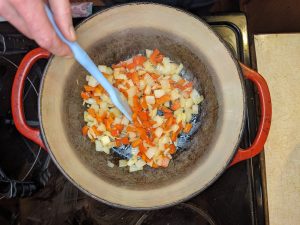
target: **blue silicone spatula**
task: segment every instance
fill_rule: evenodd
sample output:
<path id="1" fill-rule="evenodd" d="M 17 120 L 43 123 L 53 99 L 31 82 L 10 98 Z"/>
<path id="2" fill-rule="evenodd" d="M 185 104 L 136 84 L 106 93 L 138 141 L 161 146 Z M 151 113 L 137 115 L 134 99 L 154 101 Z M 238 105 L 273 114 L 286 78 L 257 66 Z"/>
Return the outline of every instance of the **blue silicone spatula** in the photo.
<path id="1" fill-rule="evenodd" d="M 73 53 L 74 57 L 78 63 L 82 65 L 102 86 L 107 92 L 109 95 L 113 103 L 126 117 L 128 119 L 132 122 L 132 112 L 127 102 L 123 101 L 118 90 L 112 86 L 99 70 L 95 64 L 88 55 L 80 46 L 77 42 L 72 42 L 67 40 L 60 31 L 58 27 L 55 22 L 53 15 L 51 11 L 47 5 L 45 5 L 45 9 L 48 17 L 55 31 L 59 37 L 64 43 L 68 45 Z"/>

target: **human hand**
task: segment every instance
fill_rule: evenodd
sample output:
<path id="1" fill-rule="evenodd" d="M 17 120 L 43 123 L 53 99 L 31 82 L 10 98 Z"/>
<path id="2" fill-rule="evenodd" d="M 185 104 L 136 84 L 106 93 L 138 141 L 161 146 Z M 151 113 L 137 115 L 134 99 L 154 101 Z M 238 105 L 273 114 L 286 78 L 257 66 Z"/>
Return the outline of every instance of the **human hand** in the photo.
<path id="1" fill-rule="evenodd" d="M 20 31 L 24 34 L 29 38 L 33 39 L 42 47 L 46 49 L 56 55 L 63 56 L 71 56 L 72 54 L 68 46 L 61 41 L 55 32 L 50 22 L 47 17 L 46 13 L 44 9 L 44 0 L 0 0 L 0 15 L 6 19 Z M 53 13 L 56 23 L 63 34 L 67 39 L 71 41 L 75 41 L 76 37 L 72 22 L 71 11 L 69 0 L 49 0 L 49 5 Z"/>

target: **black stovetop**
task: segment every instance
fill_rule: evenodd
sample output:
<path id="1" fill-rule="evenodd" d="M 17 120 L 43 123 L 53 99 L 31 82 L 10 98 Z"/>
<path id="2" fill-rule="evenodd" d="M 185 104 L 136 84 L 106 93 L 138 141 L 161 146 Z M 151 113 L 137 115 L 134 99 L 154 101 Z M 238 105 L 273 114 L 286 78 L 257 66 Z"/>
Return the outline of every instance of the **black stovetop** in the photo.
<path id="1" fill-rule="evenodd" d="M 0 192 L 6 194 L 6 198 L 0 197 L 0 224 L 58 224 L 80 224 L 127 225 L 176 225 L 187 224 L 192 225 L 201 224 L 248 225 L 265 224 L 265 217 L 263 203 L 262 181 L 259 157 L 237 164 L 230 168 L 210 187 L 189 201 L 170 208 L 154 211 L 137 211 L 114 208 L 98 202 L 92 199 L 81 192 L 68 181 L 63 176 L 51 162 L 48 155 L 36 145 L 20 135 L 15 128 L 11 115 L 10 104 L 11 87 L 15 72 L 25 52 L 35 46 L 32 42 L 25 40 L 21 46 L 25 46 L 19 54 L 0 56 L 0 154 Z M 24 93 L 24 103 L 26 119 L 33 126 L 38 126 L 37 107 L 37 99 L 39 84 L 46 61 L 44 60 L 34 66 L 27 80 Z M 247 115 L 247 120 L 241 147 L 248 147 L 255 135 L 257 120 L 254 86 L 249 82 L 245 81 L 246 85 L 248 110 Z M 17 32 L 6 23 L 0 23 L 0 34 L 8 36 L 12 33 L 15 38 L 24 38 L 21 36 L 15 36 Z M 232 24 L 237 33 L 238 52 L 243 52 L 243 40 L 239 34 L 239 27 Z M 232 26 L 226 21 L 216 23 L 211 22 L 212 27 L 223 25 Z M 16 192 L 11 192 L 11 184 L 17 185 Z M 237 54 L 238 59 L 243 60 L 244 56 Z M 20 198 L 22 195 L 26 196 L 32 194 L 32 197 Z"/>

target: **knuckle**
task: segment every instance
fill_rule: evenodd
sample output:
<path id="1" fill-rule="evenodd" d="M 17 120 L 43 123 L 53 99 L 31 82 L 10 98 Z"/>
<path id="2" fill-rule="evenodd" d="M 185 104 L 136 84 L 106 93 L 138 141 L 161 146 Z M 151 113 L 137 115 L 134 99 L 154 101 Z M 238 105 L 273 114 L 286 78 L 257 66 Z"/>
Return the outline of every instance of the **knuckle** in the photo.
<path id="1" fill-rule="evenodd" d="M 44 36 L 40 37 L 38 40 L 37 38 L 37 43 L 42 47 L 46 49 L 50 49 L 54 47 L 54 45 L 53 38 L 48 36 Z"/>

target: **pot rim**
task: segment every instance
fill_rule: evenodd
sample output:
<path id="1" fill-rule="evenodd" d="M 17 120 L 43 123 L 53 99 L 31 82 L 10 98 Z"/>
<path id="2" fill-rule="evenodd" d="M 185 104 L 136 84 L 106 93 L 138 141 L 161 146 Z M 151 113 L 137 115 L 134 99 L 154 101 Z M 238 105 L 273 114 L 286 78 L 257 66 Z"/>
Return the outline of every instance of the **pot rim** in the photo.
<path id="1" fill-rule="evenodd" d="M 206 189 L 216 181 L 226 170 L 232 161 L 237 152 L 239 148 L 240 142 L 245 128 L 246 112 L 247 107 L 246 100 L 246 93 L 243 73 L 237 59 L 221 37 L 212 29 L 210 25 L 205 21 L 199 17 L 185 10 L 179 8 L 166 5 L 162 4 L 146 2 L 136 2 L 134 3 L 129 3 L 116 5 L 105 9 L 100 11 L 85 19 L 77 25 L 76 24 L 75 30 L 76 30 L 83 25 L 88 21 L 96 16 L 109 10 L 125 6 L 136 5 L 156 5 L 160 6 L 174 9 L 188 15 L 201 22 L 205 26 L 216 36 L 225 48 L 228 53 L 230 57 L 233 61 L 238 72 L 243 94 L 243 107 L 241 127 L 237 141 L 231 155 L 227 161 L 216 175 L 205 185 L 196 191 L 187 196 L 186 197 L 168 204 L 153 206 L 155 207 L 134 207 L 110 202 L 97 196 L 85 189 L 78 183 L 68 175 L 65 171 L 60 165 L 56 159 L 49 146 L 42 123 L 41 107 L 42 91 L 44 84 L 45 78 L 49 67 L 55 55 L 51 55 L 49 59 L 43 72 L 43 75 L 40 83 L 38 101 L 38 116 L 40 123 L 40 128 L 43 141 L 53 161 L 62 174 L 73 184 L 83 192 L 88 195 L 94 199 L 106 204 L 116 207 L 125 209 L 134 210 L 149 210 L 160 209 L 169 207 L 173 206 L 190 199 L 197 195 Z"/>

